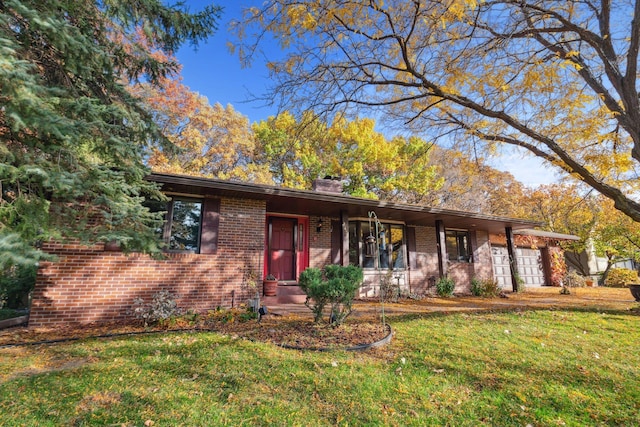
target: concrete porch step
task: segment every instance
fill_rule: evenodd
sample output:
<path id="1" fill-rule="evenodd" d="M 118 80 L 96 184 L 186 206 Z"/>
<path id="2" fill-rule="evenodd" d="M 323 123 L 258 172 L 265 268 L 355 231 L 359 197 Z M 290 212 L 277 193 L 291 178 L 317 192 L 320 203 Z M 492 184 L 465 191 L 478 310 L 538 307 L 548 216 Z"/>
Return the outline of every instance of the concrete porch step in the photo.
<path id="1" fill-rule="evenodd" d="M 267 305 L 272 304 L 303 304 L 306 299 L 306 295 L 299 286 L 295 285 L 278 285 L 276 291 L 276 296 L 262 296 L 262 304 Z"/>

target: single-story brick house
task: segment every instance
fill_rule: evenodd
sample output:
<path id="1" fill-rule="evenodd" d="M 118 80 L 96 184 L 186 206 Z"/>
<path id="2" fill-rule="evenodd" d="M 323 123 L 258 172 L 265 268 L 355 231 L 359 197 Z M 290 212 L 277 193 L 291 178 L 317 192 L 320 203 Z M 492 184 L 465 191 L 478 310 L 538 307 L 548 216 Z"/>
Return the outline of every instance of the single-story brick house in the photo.
<path id="1" fill-rule="evenodd" d="M 43 326 L 112 321 L 128 317 L 135 298 L 151 299 L 159 290 L 170 290 L 176 297 L 180 307 L 197 311 L 234 306 L 247 301 L 247 278 L 255 277 L 260 286 L 266 274 L 274 274 L 279 280 L 276 297 L 265 298 L 266 304 L 300 299 L 297 284 L 298 275 L 309 266 L 321 267 L 329 263 L 362 265 L 366 279 L 360 290 L 360 297 L 377 295 L 380 274 L 391 274 L 400 286 L 413 293 L 423 293 L 429 290 L 438 278 L 447 275 L 455 280 L 457 292 L 469 292 L 471 278 L 494 278 L 495 246 L 517 258 L 514 234 L 528 232 L 540 223 L 524 220 L 351 197 L 340 193 L 341 183 L 329 180 L 317 180 L 314 190 L 300 190 L 238 182 L 168 174 L 153 173 L 149 179 L 162 185 L 162 190 L 171 200 L 165 208 L 168 214 L 163 236 L 168 245 L 166 259 L 158 260 L 143 254 L 124 254 L 99 244 L 90 247 L 45 243 L 42 249 L 58 256 L 56 262 L 43 262 L 39 270 L 32 300 L 30 326 Z M 502 282 L 506 288 L 515 278 L 511 275 Z M 499 274 L 503 279 L 508 276 L 502 269 Z M 490 237 L 504 235 L 502 240 Z"/>

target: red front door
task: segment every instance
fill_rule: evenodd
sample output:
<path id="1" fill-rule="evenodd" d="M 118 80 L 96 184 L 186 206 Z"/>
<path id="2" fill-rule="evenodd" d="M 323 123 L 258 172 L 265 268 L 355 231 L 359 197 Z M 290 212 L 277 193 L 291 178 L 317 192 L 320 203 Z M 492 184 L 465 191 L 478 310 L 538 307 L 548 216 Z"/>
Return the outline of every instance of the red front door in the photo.
<path id="1" fill-rule="evenodd" d="M 271 218 L 269 224 L 269 248 L 268 253 L 269 269 L 268 273 L 273 275 L 279 280 L 297 280 L 296 273 L 296 238 L 297 220 L 292 218 Z"/>

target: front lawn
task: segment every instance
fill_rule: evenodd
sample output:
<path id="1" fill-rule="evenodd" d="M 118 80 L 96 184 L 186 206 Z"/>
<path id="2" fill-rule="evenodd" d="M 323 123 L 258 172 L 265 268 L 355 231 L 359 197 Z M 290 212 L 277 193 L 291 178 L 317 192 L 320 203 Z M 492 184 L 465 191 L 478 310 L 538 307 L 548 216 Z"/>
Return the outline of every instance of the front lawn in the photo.
<path id="1" fill-rule="evenodd" d="M 390 346 L 363 353 L 326 353 L 302 352 L 209 332 L 159 334 L 101 340 L 89 339 L 67 344 L 0 349 L 0 420 L 2 425 L 122 425 L 126 426 L 223 425 L 517 425 L 640 425 L 640 318 L 632 312 L 597 312 L 562 310 L 544 310 L 501 313 L 478 313 L 432 314 L 391 320 L 396 334 Z"/>

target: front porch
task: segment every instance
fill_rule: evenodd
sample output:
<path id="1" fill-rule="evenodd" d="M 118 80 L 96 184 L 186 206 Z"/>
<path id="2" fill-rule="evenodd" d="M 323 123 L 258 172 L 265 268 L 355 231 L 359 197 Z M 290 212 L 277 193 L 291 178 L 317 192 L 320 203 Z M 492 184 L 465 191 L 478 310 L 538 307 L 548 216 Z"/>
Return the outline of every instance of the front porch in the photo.
<path id="1" fill-rule="evenodd" d="M 298 285 L 294 284 L 289 284 L 279 283 L 276 289 L 276 296 L 262 296 L 261 299 L 262 304 L 267 306 L 271 305 L 292 304 L 303 304 L 306 299 L 306 295 Z"/>

